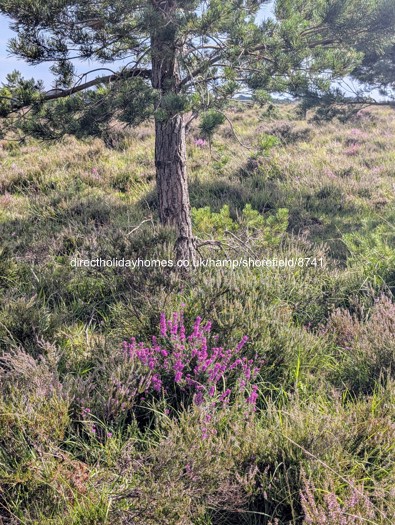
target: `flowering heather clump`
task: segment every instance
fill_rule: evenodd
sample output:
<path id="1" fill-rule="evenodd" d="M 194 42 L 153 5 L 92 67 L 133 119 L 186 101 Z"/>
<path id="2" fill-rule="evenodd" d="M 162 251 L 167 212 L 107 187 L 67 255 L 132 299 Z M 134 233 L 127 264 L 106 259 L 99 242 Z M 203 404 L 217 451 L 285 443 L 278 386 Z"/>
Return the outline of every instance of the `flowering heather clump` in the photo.
<path id="1" fill-rule="evenodd" d="M 328 167 L 327 167 L 324 169 L 324 173 L 328 178 L 335 179 L 337 178 L 336 174 Z"/>
<path id="2" fill-rule="evenodd" d="M 371 171 L 372 174 L 378 175 L 382 174 L 382 173 L 385 169 L 385 167 L 383 166 L 378 166 L 374 167 Z"/>
<path id="3" fill-rule="evenodd" d="M 346 149 L 345 149 L 344 153 L 348 156 L 355 156 L 359 154 L 360 152 L 360 146 L 357 144 L 352 144 L 351 146 Z"/>
<path id="4" fill-rule="evenodd" d="M 204 139 L 200 138 L 194 141 L 195 146 L 199 147 L 200 148 L 204 148 L 208 146 L 208 142 Z"/>
<path id="5" fill-rule="evenodd" d="M 92 167 L 92 173 L 91 171 L 92 177 L 92 178 L 96 180 L 100 180 L 101 178 L 100 174 L 98 169 L 94 167 L 93 169 Z"/>
<path id="6" fill-rule="evenodd" d="M 243 348 L 249 339 L 245 335 L 235 348 L 226 350 L 221 347 L 210 347 L 209 342 L 211 330 L 211 321 L 203 325 L 200 317 L 196 317 L 191 334 L 187 336 L 182 313 L 174 313 L 171 319 L 166 319 L 165 314 L 160 315 L 160 338 L 153 337 L 150 345 L 139 343 L 133 337 L 129 342 L 125 341 L 123 346 L 125 358 L 142 366 L 148 379 L 142 390 L 142 395 L 158 393 L 164 394 L 168 400 L 173 397 L 179 396 L 185 401 L 200 405 L 208 401 L 213 406 L 218 405 L 222 406 L 228 404 L 230 399 L 240 395 L 244 397 L 246 404 L 254 409 L 258 395 L 258 387 L 252 384 L 259 371 L 259 367 L 254 364 L 254 360 L 242 356 Z"/>
<path id="7" fill-rule="evenodd" d="M 350 133 L 353 139 L 356 139 L 365 140 L 369 138 L 369 134 L 365 132 L 358 128 L 352 128 L 350 131 Z"/>
<path id="8" fill-rule="evenodd" d="M 375 509 L 372 503 L 366 494 L 360 489 L 353 487 L 348 496 L 341 504 L 334 492 L 325 492 L 322 498 L 322 502 L 317 502 L 315 496 L 317 492 L 312 482 L 304 479 L 304 489 L 301 493 L 301 503 L 305 516 L 303 525 L 355 525 L 365 523 L 371 523 L 376 517 Z"/>
<path id="9" fill-rule="evenodd" d="M 6 192 L 2 195 L 0 197 L 0 203 L 5 207 L 12 203 L 12 196 L 10 193 Z"/>

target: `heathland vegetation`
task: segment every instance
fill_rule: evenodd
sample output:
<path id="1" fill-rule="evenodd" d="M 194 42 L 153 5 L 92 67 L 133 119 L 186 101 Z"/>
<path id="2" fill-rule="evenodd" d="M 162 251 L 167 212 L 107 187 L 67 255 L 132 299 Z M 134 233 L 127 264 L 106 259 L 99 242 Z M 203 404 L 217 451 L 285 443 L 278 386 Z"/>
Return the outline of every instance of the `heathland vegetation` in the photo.
<path id="1" fill-rule="evenodd" d="M 129 131 L 116 127 L 103 139 L 81 140 L 68 136 L 53 144 L 29 140 L 24 144 L 1 141 L 0 210 L 0 523 L 37 525 L 150 524 L 176 525 L 287 524 L 319 525 L 390 524 L 395 522 L 395 306 L 392 293 L 395 287 L 395 122 L 393 109 L 364 107 L 345 119 L 325 121 L 301 118 L 294 104 L 271 105 L 269 112 L 245 102 L 231 104 L 223 124 L 208 142 L 198 120 L 193 122 L 186 137 L 192 217 L 202 259 L 310 259 L 310 265 L 229 268 L 201 267 L 185 275 L 173 268 L 72 267 L 72 259 L 172 259 L 176 233 L 172 227 L 158 224 L 158 199 L 155 191 L 154 126 L 149 122 Z"/>

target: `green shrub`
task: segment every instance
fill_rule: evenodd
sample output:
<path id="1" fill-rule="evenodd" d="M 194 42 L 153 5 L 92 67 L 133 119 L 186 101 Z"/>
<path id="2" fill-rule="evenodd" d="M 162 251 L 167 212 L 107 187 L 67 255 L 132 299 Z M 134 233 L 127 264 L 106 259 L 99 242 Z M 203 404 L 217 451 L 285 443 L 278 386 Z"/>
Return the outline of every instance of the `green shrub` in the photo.
<path id="1" fill-rule="evenodd" d="M 262 155 L 267 156 L 273 148 L 280 145 L 281 144 L 280 140 L 276 136 L 265 133 L 264 133 L 259 137 L 258 146 L 258 152 Z"/>
<path id="2" fill-rule="evenodd" d="M 350 233 L 343 236 L 343 239 L 347 246 L 351 254 L 348 260 L 350 266 L 358 266 L 362 267 L 367 278 L 371 281 L 380 284 L 386 284 L 391 287 L 395 287 L 395 229 L 392 222 L 394 215 L 390 215 L 387 222 L 376 224 L 366 221 L 362 229 L 355 233 Z"/>
<path id="3" fill-rule="evenodd" d="M 224 122 L 225 118 L 223 114 L 214 110 L 210 110 L 202 115 L 200 124 L 199 128 L 201 133 L 203 137 L 208 138 L 210 142 L 215 132 L 222 123 Z"/>
<path id="4" fill-rule="evenodd" d="M 230 209 L 228 205 L 224 205 L 218 213 L 214 212 L 207 206 L 199 209 L 193 208 L 192 213 L 193 222 L 196 233 L 218 239 L 223 239 L 233 233 L 236 233 L 247 242 L 259 246 L 277 246 L 281 241 L 288 226 L 288 210 L 281 208 L 273 215 L 264 216 L 252 208 L 251 204 L 246 204 L 241 214 L 234 220 L 230 214 Z"/>
<path id="5" fill-rule="evenodd" d="M 197 209 L 192 207 L 192 215 L 194 226 L 197 232 L 208 235 L 215 234 L 223 235 L 227 230 L 232 231 L 237 230 L 237 225 L 230 216 L 230 212 L 229 205 L 224 205 L 218 213 L 212 212 L 209 206 Z"/>

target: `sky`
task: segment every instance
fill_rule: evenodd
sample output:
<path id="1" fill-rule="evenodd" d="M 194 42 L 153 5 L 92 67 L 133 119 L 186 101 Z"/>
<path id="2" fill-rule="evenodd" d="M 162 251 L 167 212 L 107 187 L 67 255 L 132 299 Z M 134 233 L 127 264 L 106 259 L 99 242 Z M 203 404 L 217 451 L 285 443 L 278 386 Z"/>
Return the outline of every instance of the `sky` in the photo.
<path id="1" fill-rule="evenodd" d="M 15 69 L 19 71 L 27 78 L 34 78 L 37 80 L 42 80 L 46 88 L 50 89 L 52 85 L 53 76 L 50 70 L 51 63 L 47 63 L 33 66 L 28 64 L 24 61 L 11 56 L 7 49 L 8 41 L 16 34 L 9 28 L 10 24 L 10 19 L 0 14 L 0 85 L 4 82 L 7 74 L 15 70 Z M 75 61 L 78 72 L 83 73 L 88 71 L 94 67 L 95 63 L 92 61 L 87 61 L 83 62 L 79 61 Z"/>

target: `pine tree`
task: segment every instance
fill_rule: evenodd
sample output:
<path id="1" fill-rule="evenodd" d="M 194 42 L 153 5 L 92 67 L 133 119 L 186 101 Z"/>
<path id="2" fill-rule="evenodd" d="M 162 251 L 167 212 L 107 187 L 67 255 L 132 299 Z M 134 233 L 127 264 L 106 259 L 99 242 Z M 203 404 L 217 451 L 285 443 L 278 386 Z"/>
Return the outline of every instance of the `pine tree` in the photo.
<path id="1" fill-rule="evenodd" d="M 352 73 L 352 76 L 365 85 L 369 90 L 374 89 L 378 89 L 381 95 L 386 97 L 386 102 L 395 107 L 395 35 L 387 46 L 380 49 L 366 49 L 363 60 Z"/>
<path id="2" fill-rule="evenodd" d="M 373 55 L 395 32 L 395 5 L 393 0 L 276 0 L 274 18 L 259 22 L 259 10 L 267 2 L 252 0 L 0 0 L 0 12 L 10 17 L 16 36 L 9 43 L 10 52 L 32 64 L 51 62 L 57 88 L 45 93 L 43 83 L 24 79 L 16 72 L 8 76 L 0 93 L 0 115 L 27 133 L 40 138 L 57 138 L 67 133 L 79 136 L 102 135 L 115 119 L 133 126 L 153 116 L 155 120 L 155 161 L 160 220 L 163 224 L 174 226 L 177 232 L 176 252 L 177 258 L 194 259 L 196 248 L 192 230 L 186 168 L 186 125 L 200 113 L 220 111 L 236 93 L 246 89 L 255 91 L 263 98 L 274 92 L 288 93 L 295 96 L 328 94 L 332 81 L 356 69 L 364 58 L 366 48 Z M 104 67 L 78 79 L 73 64 L 75 58 L 100 61 Z M 129 65 L 113 71 L 115 62 L 126 59 Z"/>

